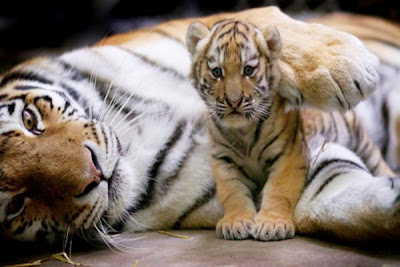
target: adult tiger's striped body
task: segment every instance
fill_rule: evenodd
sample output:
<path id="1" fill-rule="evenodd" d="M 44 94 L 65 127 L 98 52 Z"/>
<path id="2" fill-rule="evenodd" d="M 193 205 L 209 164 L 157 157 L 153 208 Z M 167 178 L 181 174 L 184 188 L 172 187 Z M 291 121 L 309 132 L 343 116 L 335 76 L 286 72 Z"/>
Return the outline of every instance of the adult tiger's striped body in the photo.
<path id="1" fill-rule="evenodd" d="M 299 110 L 286 111 L 285 101 L 279 93 L 280 72 L 279 61 L 282 44 L 278 30 L 274 27 L 259 29 L 252 24 L 237 20 L 224 20 L 217 23 L 210 29 L 198 21 L 190 25 L 186 37 L 187 45 L 192 57 L 191 77 L 194 85 L 207 106 L 210 114 L 208 122 L 210 137 L 212 144 L 212 165 L 217 188 L 218 198 L 223 206 L 224 216 L 218 223 L 216 228 L 218 236 L 227 239 L 244 239 L 250 237 L 264 241 L 290 238 L 294 236 L 293 213 L 303 188 L 308 166 L 307 150 L 303 137 Z M 257 210 L 255 200 L 261 204 Z"/>
<path id="2" fill-rule="evenodd" d="M 215 185 L 211 174 L 210 157 L 210 146 L 204 123 L 205 106 L 188 80 L 190 60 L 182 41 L 187 27 L 193 20 L 181 20 L 105 40 L 102 46 L 77 50 L 54 59 L 41 58 L 21 64 L 4 75 L 0 83 L 1 116 L 0 141 L 2 156 L 0 160 L 0 212 L 1 232 L 8 237 L 23 240 L 31 240 L 41 237 L 49 238 L 56 233 L 80 233 L 89 238 L 92 232 L 109 231 L 109 226 L 126 232 L 173 227 L 213 227 L 222 215 L 222 210 L 215 196 Z M 344 109 L 347 102 L 351 107 L 372 91 L 376 82 L 376 59 L 353 37 L 321 26 L 305 24 L 291 20 L 275 8 L 265 8 L 201 19 L 208 26 L 224 18 L 235 17 L 252 20 L 256 25 L 277 23 L 286 47 L 282 53 L 284 96 L 291 104 L 304 103 L 319 105 L 328 109 Z M 331 232 L 349 238 L 365 237 L 368 232 L 379 237 L 398 228 L 398 217 L 390 221 L 398 207 L 393 202 L 399 194 L 399 186 L 396 180 L 391 188 L 390 179 L 374 179 L 369 172 L 356 169 L 357 175 L 349 174 L 328 184 L 313 201 L 309 197 L 327 175 L 321 170 L 306 189 L 297 207 L 295 220 L 301 233 Z M 356 161 L 358 157 L 346 149 L 346 159 Z M 335 199 L 334 190 L 341 190 L 341 198 Z M 338 188 L 333 186 L 339 180 L 343 184 Z M 309 37 L 307 42 L 298 41 L 305 37 Z M 365 202 L 371 209 L 365 211 Z M 102 105 L 104 98 L 108 105 Z M 311 36 L 317 37 L 313 42 Z"/>

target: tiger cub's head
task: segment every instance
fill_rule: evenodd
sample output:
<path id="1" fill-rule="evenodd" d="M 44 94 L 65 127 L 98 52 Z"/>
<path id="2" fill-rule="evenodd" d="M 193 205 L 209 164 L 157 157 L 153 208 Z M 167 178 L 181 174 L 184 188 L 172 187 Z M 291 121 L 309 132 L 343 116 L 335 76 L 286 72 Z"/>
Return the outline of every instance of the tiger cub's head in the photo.
<path id="1" fill-rule="evenodd" d="M 246 126 L 251 121 L 261 121 L 268 117 L 277 89 L 280 77 L 280 73 L 278 64 L 281 48 L 281 39 L 278 31 L 275 27 L 270 26 L 260 29 L 251 24 L 236 20 L 224 20 L 214 24 L 210 31 L 202 22 L 194 22 L 189 26 L 186 36 L 186 43 L 192 58 L 191 78 L 195 88 L 206 103 L 213 119 L 219 121 L 223 126 L 237 128 Z"/>

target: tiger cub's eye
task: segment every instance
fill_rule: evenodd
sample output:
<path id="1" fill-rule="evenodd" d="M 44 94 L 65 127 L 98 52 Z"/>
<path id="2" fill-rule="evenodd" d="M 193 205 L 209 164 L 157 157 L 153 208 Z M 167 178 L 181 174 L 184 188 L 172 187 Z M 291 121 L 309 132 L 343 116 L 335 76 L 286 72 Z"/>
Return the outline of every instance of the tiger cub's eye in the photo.
<path id="1" fill-rule="evenodd" d="M 33 112 L 28 109 L 24 109 L 22 115 L 23 123 L 26 129 L 30 131 L 35 130 L 37 126 L 37 120 Z"/>
<path id="2" fill-rule="evenodd" d="M 222 69 L 218 67 L 217 67 L 213 69 L 212 68 L 212 73 L 215 79 L 216 77 L 217 79 L 222 77 Z"/>
<path id="3" fill-rule="evenodd" d="M 248 66 L 245 66 L 243 71 L 244 75 L 249 77 L 250 76 L 253 74 L 254 70 L 254 68 L 250 66 L 246 65 Z"/>

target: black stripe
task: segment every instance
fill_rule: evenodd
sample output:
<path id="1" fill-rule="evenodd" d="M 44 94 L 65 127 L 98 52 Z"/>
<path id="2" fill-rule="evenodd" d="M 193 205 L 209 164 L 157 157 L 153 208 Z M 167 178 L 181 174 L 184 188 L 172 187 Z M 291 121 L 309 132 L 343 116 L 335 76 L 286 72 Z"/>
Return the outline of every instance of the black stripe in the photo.
<path id="1" fill-rule="evenodd" d="M 223 147 L 233 152 L 237 157 L 242 158 L 244 157 L 237 152 L 236 151 L 234 147 L 233 149 L 233 147 L 226 144 L 218 141 L 216 140 L 213 141 L 213 142 L 218 145 Z"/>
<path id="2" fill-rule="evenodd" d="M 173 134 L 169 138 L 161 150 L 157 154 L 153 163 L 148 169 L 147 174 L 148 182 L 146 191 L 142 193 L 139 197 L 139 202 L 135 207 L 131 207 L 129 210 L 130 213 L 134 212 L 147 206 L 151 203 L 156 180 L 161 166 L 165 159 L 168 155 L 171 150 L 178 141 L 182 135 L 186 125 L 186 121 L 180 121 L 177 126 Z"/>
<path id="3" fill-rule="evenodd" d="M 248 27 L 249 26 L 244 23 L 240 21 L 239 22 L 238 20 L 237 25 L 239 25 L 243 26 L 246 30 L 247 31 L 249 31 L 251 29 Z"/>
<path id="4" fill-rule="evenodd" d="M 1 136 L 5 136 L 8 137 L 12 136 L 16 134 L 16 131 L 12 130 L 5 132 L 1 134 Z"/>
<path id="5" fill-rule="evenodd" d="M 341 86 L 337 81 L 337 80 L 333 78 L 333 79 L 338 86 L 343 96 L 345 101 L 346 101 L 347 105 L 347 108 L 348 110 L 351 106 L 349 102 L 347 100 L 342 87 Z M 337 97 L 343 107 L 346 108 L 343 104 L 338 96 Z"/>
<path id="6" fill-rule="evenodd" d="M 264 172 L 269 172 L 269 170 L 278 159 L 280 159 L 280 158 L 284 153 L 285 149 L 282 149 L 284 150 L 278 153 L 278 154 L 273 157 L 266 160 L 264 164 Z"/>
<path id="7" fill-rule="evenodd" d="M 234 31 L 234 28 L 233 27 L 229 29 L 224 32 L 219 34 L 217 38 L 217 41 L 220 41 L 224 36 L 229 34 Z"/>
<path id="8" fill-rule="evenodd" d="M 107 80 L 103 79 L 105 78 L 96 77 L 96 83 L 93 83 L 91 74 L 85 71 L 73 66 L 66 62 L 60 59 L 56 59 L 55 62 L 65 70 L 65 73 L 69 73 L 71 75 L 67 76 L 72 80 L 78 82 L 84 80 L 89 83 L 94 87 L 96 88 L 99 93 L 107 91 L 111 82 Z M 68 89 L 64 88 L 65 89 L 68 91 Z M 74 88 L 69 88 L 72 89 Z"/>
<path id="9" fill-rule="evenodd" d="M 151 59 L 143 55 L 137 53 L 133 51 L 126 48 L 119 46 L 115 46 L 135 57 L 141 60 L 145 63 L 152 66 L 153 67 L 162 71 L 163 72 L 170 73 L 181 80 L 185 80 L 188 78 L 174 69 L 173 68 L 161 65 L 159 62 L 154 61 Z"/>
<path id="10" fill-rule="evenodd" d="M 14 113 L 15 107 L 15 103 L 10 103 L 12 104 L 4 104 L 0 105 L 0 109 L 7 108 L 9 114 L 12 115 Z"/>
<path id="11" fill-rule="evenodd" d="M 383 102 L 381 109 L 381 111 L 383 122 L 383 128 L 381 131 L 386 134 L 385 135 L 384 141 L 381 150 L 383 155 L 387 156 L 387 152 L 389 143 L 389 139 L 387 134 L 388 132 L 389 123 L 389 119 L 388 104 L 386 98 Z"/>
<path id="12" fill-rule="evenodd" d="M 368 172 L 368 170 L 362 166 L 350 160 L 339 159 L 335 158 L 337 159 L 328 159 L 320 162 L 317 167 L 308 178 L 306 182 L 305 186 L 308 186 L 321 171 L 326 168 L 332 165 L 333 164 L 348 164 Z"/>
<path id="13" fill-rule="evenodd" d="M 237 166 L 237 170 L 243 175 L 243 177 L 250 181 L 254 181 L 251 179 L 251 175 L 249 175 L 243 166 L 241 166 L 235 165 Z M 253 196 L 249 197 L 252 198 L 252 197 Z"/>
<path id="14" fill-rule="evenodd" d="M 214 183 L 211 188 L 209 188 L 199 197 L 195 200 L 194 204 L 181 214 L 176 221 L 176 222 L 172 228 L 181 228 L 181 223 L 192 213 L 197 209 L 205 204 L 211 200 L 216 194 L 216 188 Z"/>
<path id="15" fill-rule="evenodd" d="M 75 67 L 61 59 L 57 59 L 56 61 L 65 71 L 65 73 L 69 73 L 71 75 L 68 77 L 75 81 L 80 81 L 85 80 L 89 81 L 91 80 L 91 76 L 90 74 Z"/>
<path id="16" fill-rule="evenodd" d="M 304 103 L 304 98 L 303 94 L 299 91 L 300 101 L 300 105 Z"/>
<path id="17" fill-rule="evenodd" d="M 45 77 L 36 73 L 31 72 L 15 71 L 13 72 L 7 73 L 3 78 L 0 83 L 0 88 L 1 88 L 5 86 L 9 83 L 18 80 L 26 80 L 40 82 L 40 83 L 52 85 L 53 83 L 54 82 Z"/>
<path id="18" fill-rule="evenodd" d="M 337 96 L 336 97 L 340 105 L 345 109 L 347 108 L 345 106 L 341 99 Z"/>
<path id="19" fill-rule="evenodd" d="M 331 182 L 337 177 L 345 173 L 343 172 L 338 172 L 333 174 L 325 180 L 319 188 L 314 195 L 311 200 L 316 198 L 330 182 Z"/>
<path id="20" fill-rule="evenodd" d="M 20 95 L 14 96 L 8 99 L 9 101 L 16 100 L 20 100 L 25 101 L 25 100 L 27 96 L 27 94 L 24 94 Z"/>
<path id="21" fill-rule="evenodd" d="M 243 154 L 247 153 L 246 152 L 246 145 L 244 141 L 239 138 L 236 134 L 231 131 L 226 130 L 223 126 L 220 125 L 217 119 L 213 116 L 211 116 L 212 121 L 213 121 L 216 128 L 220 133 L 222 137 L 223 138 L 231 145 L 233 146 L 232 150 L 237 150 Z"/>
<path id="22" fill-rule="evenodd" d="M 76 108 L 75 110 L 74 108 L 72 111 L 68 113 L 68 116 L 72 116 L 75 112 L 77 112 Z"/>
<path id="23" fill-rule="evenodd" d="M 266 149 L 274 143 L 283 133 L 287 128 L 289 123 L 290 122 L 286 122 L 286 124 L 284 128 L 276 135 L 266 144 L 265 145 L 261 151 L 259 155 L 258 160 L 259 162 L 261 159 L 262 155 Z"/>
<path id="24" fill-rule="evenodd" d="M 199 123 L 197 123 L 192 130 L 189 137 L 187 142 L 190 142 L 185 151 L 181 153 L 182 155 L 175 165 L 176 165 L 175 169 L 170 173 L 172 173 L 169 177 L 165 178 L 160 187 L 161 194 L 165 194 L 173 182 L 179 177 L 182 167 L 187 161 L 195 147 L 196 147 L 197 143 L 193 141 L 193 138 L 194 134 L 198 133 L 198 131 L 202 129 L 202 125 Z"/>
<path id="25" fill-rule="evenodd" d="M 25 85 L 18 85 L 14 87 L 16 88 L 14 89 L 22 91 L 37 90 L 46 91 L 58 94 L 60 96 L 66 100 L 68 99 L 68 98 L 64 92 L 56 90 L 51 90 L 44 88 L 35 86 Z"/>
<path id="26" fill-rule="evenodd" d="M 69 106 L 70 108 L 70 102 L 69 101 L 65 101 L 64 110 L 63 108 L 62 114 L 64 114 L 68 108 Z"/>
<path id="27" fill-rule="evenodd" d="M 60 86 L 67 91 L 67 92 L 71 97 L 71 98 L 77 102 L 80 98 L 80 94 L 76 90 L 69 86 L 64 83 L 60 83 Z"/>
<path id="28" fill-rule="evenodd" d="M 191 155 L 194 148 L 195 147 L 194 142 L 191 141 L 191 143 L 189 147 L 183 154 L 183 155 L 177 163 L 174 171 L 172 171 L 172 175 L 169 176 L 162 181 L 162 185 L 160 187 L 161 194 L 166 194 L 168 190 L 174 182 L 179 177 L 180 173 L 181 170 L 183 166 L 187 161 L 190 155 Z"/>
<path id="29" fill-rule="evenodd" d="M 378 160 L 378 161 L 375 165 L 370 168 L 370 172 L 373 174 L 376 174 L 376 172 L 380 165 L 380 160 Z"/>
<path id="30" fill-rule="evenodd" d="M 361 158 L 366 159 L 364 158 L 369 159 L 371 156 L 372 155 L 370 149 L 374 148 L 373 147 L 371 142 L 368 142 L 368 139 L 365 139 L 365 143 L 364 141 L 363 144 L 360 144 L 357 149 L 357 153 Z"/>
<path id="31" fill-rule="evenodd" d="M 228 164 L 233 164 L 237 166 L 237 165 L 231 157 L 224 155 L 225 156 L 220 156 L 212 155 L 213 158 L 219 160 L 223 161 Z"/>
<path id="32" fill-rule="evenodd" d="M 295 123 L 294 131 L 292 135 L 291 142 L 292 144 L 296 144 L 295 143 L 297 139 L 297 137 L 300 132 L 300 116 L 299 112 L 295 112 L 298 114 L 296 114 Z"/>
<path id="33" fill-rule="evenodd" d="M 8 111 L 11 116 L 13 114 L 15 110 L 15 105 L 17 104 L 14 103 L 12 103 L 8 105 Z"/>
<path id="34" fill-rule="evenodd" d="M 249 155 L 250 155 L 255 145 L 257 144 L 260 137 L 263 126 L 263 125 L 266 120 L 262 120 L 257 126 L 256 130 L 253 137 L 253 140 L 250 146 L 249 151 Z"/>
<path id="35" fill-rule="evenodd" d="M 107 156 L 108 154 L 108 138 L 105 132 L 104 126 L 101 124 L 100 123 L 101 130 L 102 132 L 105 145 L 105 150 Z"/>
<path id="36" fill-rule="evenodd" d="M 51 109 L 55 108 L 54 107 L 52 100 L 52 98 L 47 95 L 45 96 L 36 96 L 34 99 L 34 104 L 36 105 L 39 100 L 42 100 L 48 102 L 50 105 Z"/>
<path id="37" fill-rule="evenodd" d="M 354 83 L 359 92 L 363 99 L 365 99 L 365 96 L 361 89 L 359 82 L 356 80 L 354 80 Z"/>
<path id="38" fill-rule="evenodd" d="M 14 89 L 24 91 L 38 89 L 43 89 L 36 86 L 26 85 L 18 85 L 14 87 L 16 88 Z"/>
<path id="39" fill-rule="evenodd" d="M 251 180 L 250 175 L 248 174 L 243 166 L 239 166 L 231 157 L 225 155 L 223 156 L 217 157 L 219 156 L 212 155 L 213 158 L 219 160 L 223 161 L 227 164 L 234 165 L 237 170 L 246 178 L 249 180 Z"/>
<path id="40" fill-rule="evenodd" d="M 241 35 L 248 43 L 249 40 L 246 34 L 238 30 L 236 30 L 235 29 L 234 34 L 235 34 Z M 236 29 L 236 27 L 234 28 Z"/>

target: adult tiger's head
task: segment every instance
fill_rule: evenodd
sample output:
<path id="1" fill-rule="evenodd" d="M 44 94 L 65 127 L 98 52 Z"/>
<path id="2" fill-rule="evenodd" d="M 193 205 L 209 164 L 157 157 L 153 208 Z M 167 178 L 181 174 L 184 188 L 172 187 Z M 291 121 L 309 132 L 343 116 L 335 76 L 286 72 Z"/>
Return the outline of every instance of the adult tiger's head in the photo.
<path id="1" fill-rule="evenodd" d="M 281 39 L 278 31 L 273 25 L 261 30 L 251 24 L 236 20 L 223 20 L 215 24 L 210 31 L 202 22 L 195 22 L 189 26 L 186 37 L 187 46 L 192 58 L 191 78 L 195 87 L 207 105 L 213 117 L 227 127 L 244 127 L 251 121 L 260 121 L 268 117 L 271 106 L 277 91 L 280 75 L 278 62 L 281 50 Z"/>
<path id="2" fill-rule="evenodd" d="M 86 77 L 61 60 L 39 59 L 13 69 L 0 78 L 0 232 L 7 237 L 19 240 L 35 240 L 43 238 L 49 241 L 58 233 L 72 232 L 92 228 L 109 210 L 118 213 L 113 205 L 119 201 L 118 192 L 113 191 L 111 184 L 113 179 L 118 179 L 120 172 L 120 147 L 118 138 L 111 129 L 91 115 L 91 110 L 100 110 L 102 101 L 92 90 L 93 86 L 90 77 Z"/>

